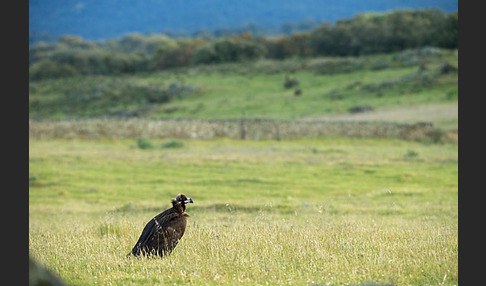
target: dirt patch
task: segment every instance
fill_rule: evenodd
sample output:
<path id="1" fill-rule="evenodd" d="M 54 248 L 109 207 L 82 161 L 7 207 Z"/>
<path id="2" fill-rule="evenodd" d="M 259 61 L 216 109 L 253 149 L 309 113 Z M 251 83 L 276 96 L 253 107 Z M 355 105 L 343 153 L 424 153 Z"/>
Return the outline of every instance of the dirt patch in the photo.
<path id="1" fill-rule="evenodd" d="M 446 129 L 451 130 L 457 130 L 458 110 L 458 105 L 457 101 L 452 103 L 448 103 L 428 105 L 418 106 L 411 106 L 396 108 L 384 109 L 377 108 L 371 111 L 367 112 L 351 114 L 347 113 L 313 118 L 308 118 L 305 120 L 314 120 L 318 119 L 334 121 L 384 121 L 405 123 L 430 122 L 434 124 L 435 126 L 445 124 L 442 122 L 453 122 L 448 124 Z"/>

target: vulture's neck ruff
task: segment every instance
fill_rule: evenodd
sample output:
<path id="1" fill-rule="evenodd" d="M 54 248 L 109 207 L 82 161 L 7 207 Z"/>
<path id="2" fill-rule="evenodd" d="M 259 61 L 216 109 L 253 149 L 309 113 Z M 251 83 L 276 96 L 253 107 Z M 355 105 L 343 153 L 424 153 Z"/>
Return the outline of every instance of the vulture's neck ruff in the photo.
<path id="1" fill-rule="evenodd" d="M 174 209 L 176 209 L 179 213 L 183 213 L 185 211 L 186 207 L 186 203 L 193 203 L 193 200 L 184 196 L 179 196 L 175 198 L 177 199 L 172 199 L 172 202 L 171 200 Z"/>

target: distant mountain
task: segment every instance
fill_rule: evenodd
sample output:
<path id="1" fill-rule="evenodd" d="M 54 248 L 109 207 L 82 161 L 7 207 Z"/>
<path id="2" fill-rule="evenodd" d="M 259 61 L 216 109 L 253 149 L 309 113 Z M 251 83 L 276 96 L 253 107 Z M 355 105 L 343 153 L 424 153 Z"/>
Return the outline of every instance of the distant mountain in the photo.
<path id="1" fill-rule="evenodd" d="M 121 37 L 129 33 L 137 33 L 144 34 L 170 32 L 181 33 L 192 33 L 198 31 L 240 27 L 246 25 L 254 25 L 267 28 L 274 29 L 288 22 L 310 21 L 315 22 L 328 21 L 332 23 L 340 19 L 352 18 L 356 14 L 367 12 L 381 12 L 398 9 L 420 9 L 439 8 L 446 12 L 454 12 L 458 10 L 458 0 L 293 0 L 242 0 L 238 1 L 218 0 L 83 0 L 76 1 L 55 0 L 29 0 L 29 38 L 31 43 L 39 40 L 52 41 L 63 35 L 75 35 L 87 40 L 96 41 L 111 38 Z"/>

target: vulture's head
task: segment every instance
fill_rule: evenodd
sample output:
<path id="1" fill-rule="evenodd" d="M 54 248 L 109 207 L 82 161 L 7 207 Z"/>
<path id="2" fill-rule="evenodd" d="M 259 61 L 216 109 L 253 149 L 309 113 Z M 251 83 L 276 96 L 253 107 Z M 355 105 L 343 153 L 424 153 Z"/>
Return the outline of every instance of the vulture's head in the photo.
<path id="1" fill-rule="evenodd" d="M 184 210 L 185 208 L 185 204 L 189 203 L 193 203 L 193 200 L 191 198 L 187 198 L 186 196 L 182 194 L 178 194 L 175 199 L 172 200 L 172 204 L 174 207 L 178 205 L 181 205 Z"/>

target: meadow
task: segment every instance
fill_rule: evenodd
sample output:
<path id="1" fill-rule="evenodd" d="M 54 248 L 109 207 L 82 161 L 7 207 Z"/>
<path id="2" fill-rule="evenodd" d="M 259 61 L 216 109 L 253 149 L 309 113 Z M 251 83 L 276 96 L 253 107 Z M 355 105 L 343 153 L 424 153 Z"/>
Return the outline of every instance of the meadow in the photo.
<path id="1" fill-rule="evenodd" d="M 281 60 L 261 60 L 248 62 L 211 65 L 201 65 L 155 72 L 105 76 L 99 75 L 80 76 L 71 78 L 49 79 L 29 82 L 29 119 L 61 119 L 107 117 L 224 119 L 259 118 L 292 120 L 328 118 L 356 115 L 374 116 L 387 121 L 404 120 L 403 116 L 397 117 L 405 107 L 408 116 L 404 121 L 413 123 L 420 119 L 433 122 L 435 126 L 444 130 L 458 130 L 457 113 L 446 120 L 428 117 L 436 112 L 425 111 L 420 114 L 415 112 L 422 107 L 449 106 L 457 111 L 458 93 L 458 51 L 432 48 L 424 48 L 394 53 L 343 58 L 335 57 L 301 58 Z M 286 78 L 299 82 L 294 86 L 286 88 Z M 372 107 L 359 113 L 351 113 L 352 108 Z M 386 115 L 379 114 L 388 111 Z"/>
<path id="2" fill-rule="evenodd" d="M 356 285 L 370 283 L 389 285 L 458 285 L 458 143 L 428 143 L 393 139 L 325 137 L 292 139 L 279 141 L 270 140 L 250 141 L 228 139 L 196 140 L 152 139 L 150 148 L 142 149 L 135 139 L 111 140 L 54 139 L 29 141 L 29 253 L 70 285 L 174 285 L 181 284 L 204 285 Z M 138 238 L 145 224 L 154 216 L 170 206 L 170 202 L 180 192 L 195 200 L 186 208 L 190 216 L 186 233 L 170 257 L 137 259 L 126 257 Z"/>

